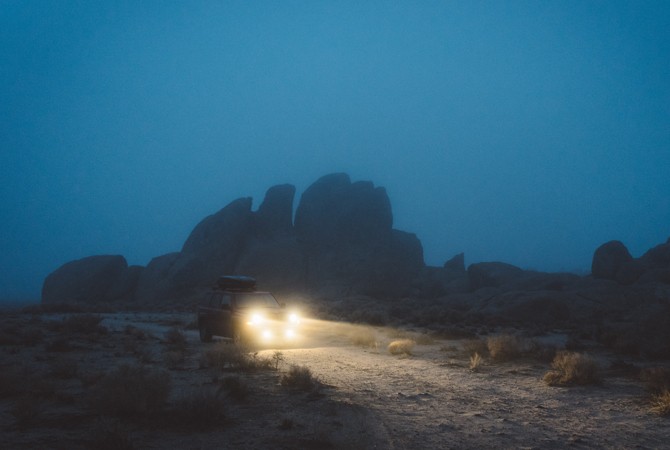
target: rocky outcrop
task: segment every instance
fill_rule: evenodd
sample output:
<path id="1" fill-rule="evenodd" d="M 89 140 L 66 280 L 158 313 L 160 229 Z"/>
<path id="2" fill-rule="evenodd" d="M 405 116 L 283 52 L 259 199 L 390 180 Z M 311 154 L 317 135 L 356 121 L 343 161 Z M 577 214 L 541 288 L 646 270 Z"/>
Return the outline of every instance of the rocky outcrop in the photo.
<path id="1" fill-rule="evenodd" d="M 379 187 L 375 188 L 371 182 L 362 182 L 351 183 L 348 175 L 341 173 L 323 176 L 308 188 L 303 194 L 295 215 L 295 228 L 298 238 L 308 251 L 314 252 L 344 245 L 368 247 L 377 243 L 389 241 L 392 227 L 392 213 L 389 199 L 384 188 Z"/>
<path id="2" fill-rule="evenodd" d="M 453 257 L 449 260 L 445 262 L 443 266 L 446 271 L 453 274 L 464 274 L 466 273 L 464 253 L 459 253 Z"/>
<path id="3" fill-rule="evenodd" d="M 272 187 L 267 191 L 264 200 L 255 214 L 255 237 L 262 239 L 270 239 L 292 235 L 293 231 L 293 202 L 295 194 L 295 186 L 288 184 L 284 184 Z"/>
<path id="4" fill-rule="evenodd" d="M 619 241 L 610 241 L 597 248 L 594 254 L 592 262 L 592 274 L 594 278 L 603 279 L 607 279 L 616 281 L 621 280 L 627 281 L 630 276 L 629 272 L 633 269 L 633 258 L 623 243 Z"/>
<path id="5" fill-rule="evenodd" d="M 518 279 L 523 275 L 524 271 L 518 267 L 506 263 L 498 262 L 483 262 L 470 265 L 467 270 L 471 290 L 475 291 L 481 288 L 488 287 L 499 287 Z"/>
<path id="6" fill-rule="evenodd" d="M 385 189 L 375 186 L 370 182 L 351 182 L 348 175 L 339 173 L 324 176 L 312 185 L 304 192 L 296 212 L 295 232 L 305 258 L 306 279 L 310 288 L 316 289 L 325 287 L 333 295 L 348 295 L 354 293 L 383 296 L 388 295 L 396 297 L 406 293 L 412 280 L 423 266 L 423 249 L 415 235 L 392 229 L 392 210 Z"/>
<path id="7" fill-rule="evenodd" d="M 97 255 L 69 262 L 63 265 L 52 273 L 45 279 L 42 290 L 42 303 L 92 302 L 122 300 L 126 300 L 131 298 L 138 282 L 141 269 L 135 266 L 129 268 L 124 257 L 119 255 Z"/>

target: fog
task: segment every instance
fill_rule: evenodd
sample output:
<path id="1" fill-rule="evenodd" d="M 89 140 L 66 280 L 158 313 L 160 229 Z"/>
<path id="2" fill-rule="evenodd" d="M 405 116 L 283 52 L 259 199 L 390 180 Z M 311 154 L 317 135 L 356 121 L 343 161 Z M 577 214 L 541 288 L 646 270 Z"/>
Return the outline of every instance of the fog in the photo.
<path id="1" fill-rule="evenodd" d="M 179 250 L 195 224 L 237 198 L 251 195 L 257 208 L 267 188 L 278 183 L 295 184 L 299 194 L 323 174 L 346 171 L 353 180 L 369 180 L 386 188 L 394 211 L 394 227 L 417 234 L 423 245 L 426 263 L 438 266 L 458 252 L 465 252 L 466 262 L 505 261 L 528 269 L 589 271 L 593 250 L 610 239 L 622 240 L 635 257 L 670 237 L 670 3 L 662 1 L 364 2 L 136 2 L 30 1 L 8 0 L 0 8 L 0 204 L 0 299 L 38 298 L 43 278 L 63 263 L 94 254 L 123 254 L 131 264 L 146 265 L 152 257 Z"/>

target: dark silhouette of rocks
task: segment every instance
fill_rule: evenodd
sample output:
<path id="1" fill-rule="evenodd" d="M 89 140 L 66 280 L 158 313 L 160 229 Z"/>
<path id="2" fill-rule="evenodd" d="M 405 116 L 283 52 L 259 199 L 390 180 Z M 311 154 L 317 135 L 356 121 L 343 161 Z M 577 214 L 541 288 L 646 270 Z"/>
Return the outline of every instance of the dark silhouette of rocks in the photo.
<path id="1" fill-rule="evenodd" d="M 267 191 L 264 200 L 255 215 L 255 234 L 258 238 L 265 239 L 270 239 L 284 236 L 290 236 L 293 232 L 293 202 L 295 194 L 295 186 L 288 184 L 284 184 L 272 187 Z"/>
<path id="2" fill-rule="evenodd" d="M 42 290 L 42 302 L 47 303 L 58 303 L 87 302 L 94 300 L 112 301 L 117 300 L 125 300 L 131 297 L 137 285 L 142 269 L 141 267 L 133 266 L 129 267 L 124 257 L 119 255 L 96 255 L 69 262 L 63 265 L 46 277 Z"/>
<path id="3" fill-rule="evenodd" d="M 464 253 L 459 253 L 444 263 L 444 269 L 451 273 L 461 274 L 465 274 L 466 270 L 465 265 L 465 258 Z"/>
<path id="4" fill-rule="evenodd" d="M 467 270 L 471 290 L 474 291 L 484 287 L 499 287 L 519 278 L 523 275 L 524 271 L 518 267 L 506 263 L 498 262 L 483 262 L 470 265 Z"/>
<path id="5" fill-rule="evenodd" d="M 425 266 L 421 242 L 414 234 L 394 229 L 391 204 L 385 189 L 366 181 L 353 182 L 343 173 L 323 176 L 304 191 L 292 221 L 295 187 L 287 184 L 270 187 L 257 211 L 253 211 L 251 198 L 239 198 L 197 224 L 179 252 L 156 257 L 146 267 L 128 266 L 123 256 L 94 256 L 67 263 L 44 279 L 42 302 L 123 302 L 139 308 L 189 308 L 223 273 L 256 276 L 259 287 L 283 294 L 297 292 L 337 304 L 363 305 L 351 318 L 382 324 L 390 318 L 423 326 L 446 324 L 498 327 L 510 326 L 549 330 L 582 328 L 581 334 L 632 355 L 670 355 L 670 239 L 635 259 L 620 241 L 610 241 L 594 250 L 591 276 L 530 271 L 502 262 L 478 262 L 465 267 L 465 254 L 457 254 L 441 267 Z M 396 305 L 388 310 L 378 310 L 379 305 Z M 642 338 L 635 340 L 628 339 L 633 334 Z"/>
<path id="6" fill-rule="evenodd" d="M 617 280 L 618 276 L 620 270 L 624 270 L 633 262 L 633 258 L 623 243 L 619 241 L 610 241 L 599 246 L 594 253 L 592 264 L 592 274 L 594 278 Z"/>

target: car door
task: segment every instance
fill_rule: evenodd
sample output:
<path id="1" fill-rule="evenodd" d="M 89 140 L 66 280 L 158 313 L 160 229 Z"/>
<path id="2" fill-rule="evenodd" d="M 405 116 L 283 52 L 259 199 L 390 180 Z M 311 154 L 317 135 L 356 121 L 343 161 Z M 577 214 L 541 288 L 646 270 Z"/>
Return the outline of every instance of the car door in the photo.
<path id="1" fill-rule="evenodd" d="M 215 292 L 211 295 L 209 304 L 211 313 L 210 329 L 213 335 L 229 337 L 230 323 L 231 314 L 230 307 L 230 296 L 231 295 L 219 292 Z"/>

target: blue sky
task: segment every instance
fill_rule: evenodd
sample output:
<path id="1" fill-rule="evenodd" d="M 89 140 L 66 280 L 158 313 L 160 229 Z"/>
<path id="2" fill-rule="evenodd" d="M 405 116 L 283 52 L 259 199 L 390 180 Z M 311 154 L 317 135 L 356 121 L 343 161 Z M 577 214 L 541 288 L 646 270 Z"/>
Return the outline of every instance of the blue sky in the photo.
<path id="1" fill-rule="evenodd" d="M 538 270 L 589 270 L 593 250 L 607 240 L 620 239 L 636 257 L 670 237 L 670 5 L 663 1 L 328 2 L 4 1 L 0 7 L 0 204 L 0 298 L 38 298 L 44 276 L 67 261 L 94 254 L 124 254 L 131 264 L 146 264 L 152 257 L 178 250 L 196 223 L 240 196 L 252 196 L 256 208 L 268 187 L 282 182 L 296 184 L 299 194 L 322 174 L 343 171 L 387 188 L 394 210 L 394 227 L 416 233 L 423 243 L 426 263 L 439 266 L 457 252 L 465 252 L 467 263 L 498 260 Z"/>

